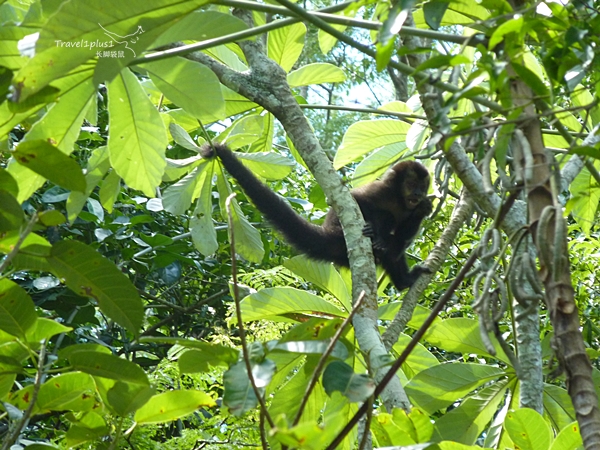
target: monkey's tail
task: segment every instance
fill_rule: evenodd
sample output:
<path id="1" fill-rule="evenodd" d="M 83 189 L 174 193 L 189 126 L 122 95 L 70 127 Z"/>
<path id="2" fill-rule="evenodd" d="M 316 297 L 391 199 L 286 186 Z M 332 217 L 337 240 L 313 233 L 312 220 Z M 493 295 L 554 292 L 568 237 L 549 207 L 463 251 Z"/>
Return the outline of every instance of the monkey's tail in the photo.
<path id="1" fill-rule="evenodd" d="M 345 246 L 342 238 L 341 244 L 343 248 L 339 248 L 338 236 L 332 236 L 322 227 L 312 224 L 298 214 L 279 196 L 254 176 L 252 172 L 246 168 L 228 147 L 222 144 L 213 143 L 219 158 L 230 175 L 235 178 L 246 194 L 271 224 L 285 237 L 286 241 L 300 251 L 315 259 L 335 262 L 344 265 L 348 265 Z M 213 149 L 208 145 L 204 145 L 200 152 L 203 157 L 209 158 L 214 156 Z"/>

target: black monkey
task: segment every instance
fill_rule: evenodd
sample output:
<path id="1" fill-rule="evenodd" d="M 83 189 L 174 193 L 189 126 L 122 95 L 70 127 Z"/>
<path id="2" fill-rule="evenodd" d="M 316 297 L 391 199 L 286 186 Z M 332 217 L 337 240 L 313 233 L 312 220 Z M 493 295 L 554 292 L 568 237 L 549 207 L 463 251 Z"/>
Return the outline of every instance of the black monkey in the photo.
<path id="1" fill-rule="evenodd" d="M 374 255 L 377 263 L 381 265 L 389 275 L 398 291 L 411 286 L 421 273 L 430 272 L 426 267 L 416 266 L 410 271 L 405 256 L 405 251 L 418 231 L 422 220 L 432 212 L 432 202 L 426 197 L 430 182 L 429 173 L 423 165 L 415 161 L 403 161 L 392 166 L 381 179 L 350 191 L 360 207 L 366 223 L 364 234 L 372 238 Z M 333 209 L 329 209 L 322 226 L 312 224 L 299 215 L 281 198 L 268 187 L 261 182 L 242 164 L 228 147 L 222 144 L 214 143 L 214 149 L 226 169 L 238 182 L 246 194 L 274 227 L 281 232 L 290 244 L 313 259 L 332 262 L 342 266 L 349 266 L 346 244 L 340 222 Z M 207 144 L 200 149 L 201 156 L 211 159 L 214 155 L 213 148 Z"/>

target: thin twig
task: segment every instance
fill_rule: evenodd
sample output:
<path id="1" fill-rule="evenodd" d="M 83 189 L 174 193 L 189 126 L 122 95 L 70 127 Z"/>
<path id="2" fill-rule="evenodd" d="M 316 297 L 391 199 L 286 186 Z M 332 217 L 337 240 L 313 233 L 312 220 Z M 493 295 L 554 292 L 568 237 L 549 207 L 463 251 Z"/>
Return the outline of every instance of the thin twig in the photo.
<path id="1" fill-rule="evenodd" d="M 2 446 L 2 450 L 8 450 L 17 440 L 20 435 L 28 424 L 32 412 L 36 402 L 39 391 L 45 377 L 45 359 L 47 343 L 45 339 L 42 343 L 37 363 L 37 370 L 32 392 L 27 409 L 24 412 L 18 424 L 5 440 Z"/>
<path id="2" fill-rule="evenodd" d="M 420 328 L 416 331 L 411 340 L 394 363 L 383 377 L 373 393 L 374 399 L 381 393 L 388 383 L 395 375 L 420 340 L 457 289 L 477 259 L 478 255 L 474 250 L 464 265 L 445 293 L 440 298 Z M 333 441 L 325 450 L 334 450 L 358 422 L 365 413 L 372 407 L 369 402 L 365 402 L 358 411 Z"/>
<path id="3" fill-rule="evenodd" d="M 225 203 L 228 217 L 230 243 L 232 263 L 232 275 L 233 287 L 236 315 L 242 348 L 243 357 L 250 383 L 257 399 L 260 404 L 262 413 L 263 413 L 271 428 L 275 428 L 274 422 L 267 410 L 264 398 L 257 386 L 252 372 L 252 368 L 250 362 L 250 358 L 247 346 L 246 336 L 242 318 L 238 283 L 237 278 L 237 264 L 235 248 L 235 239 L 233 225 L 233 216 L 231 210 L 231 200 L 235 197 L 235 193 L 228 196 Z"/>
<path id="4" fill-rule="evenodd" d="M 304 409 L 308 401 L 308 399 L 319 378 L 328 358 L 334 349 L 336 343 L 347 326 L 351 321 L 355 313 L 360 306 L 365 297 L 365 291 L 363 290 L 360 294 L 352 309 L 332 338 L 328 346 L 318 362 L 317 366 L 313 372 L 312 377 L 306 389 L 300 406 L 293 422 L 293 426 L 296 426 L 299 422 Z"/>
<path id="5" fill-rule="evenodd" d="M 9 265 L 12 259 L 15 257 L 27 236 L 31 233 L 34 227 L 38 220 L 38 215 L 36 211 L 31 217 L 24 230 L 20 234 L 19 238 L 16 243 L 13 249 L 6 256 L 0 265 L 0 277 Z"/>

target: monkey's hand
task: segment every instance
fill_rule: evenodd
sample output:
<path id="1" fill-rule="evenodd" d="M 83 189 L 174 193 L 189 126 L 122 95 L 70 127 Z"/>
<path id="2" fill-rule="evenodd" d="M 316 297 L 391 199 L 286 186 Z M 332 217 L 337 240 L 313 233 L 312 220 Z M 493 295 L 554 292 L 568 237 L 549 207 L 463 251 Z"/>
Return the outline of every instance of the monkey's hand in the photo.
<path id="1" fill-rule="evenodd" d="M 415 265 L 410 272 L 409 277 L 411 281 L 410 285 L 414 284 L 414 283 L 421 275 L 426 274 L 432 274 L 433 272 L 432 270 L 427 267 L 423 265 Z"/>
<path id="2" fill-rule="evenodd" d="M 372 246 L 374 250 L 385 250 L 386 246 L 384 240 L 378 234 L 375 230 L 371 222 L 367 222 L 363 230 L 363 235 L 372 239 Z"/>
<path id="3" fill-rule="evenodd" d="M 413 212 L 416 216 L 421 217 L 423 218 L 428 216 L 432 213 L 433 209 L 432 201 L 428 198 L 424 198 L 416 207 Z"/>

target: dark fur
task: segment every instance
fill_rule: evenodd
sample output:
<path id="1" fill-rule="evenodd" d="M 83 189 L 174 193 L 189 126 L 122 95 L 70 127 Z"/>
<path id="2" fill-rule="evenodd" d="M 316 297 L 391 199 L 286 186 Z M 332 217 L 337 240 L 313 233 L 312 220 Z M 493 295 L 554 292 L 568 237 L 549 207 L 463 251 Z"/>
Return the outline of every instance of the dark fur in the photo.
<path id="1" fill-rule="evenodd" d="M 432 212 L 432 204 L 426 196 L 430 181 L 429 173 L 423 165 L 414 161 L 405 161 L 396 164 L 386 172 L 383 178 L 351 191 L 361 210 L 367 224 L 363 233 L 372 238 L 374 255 L 377 263 L 381 264 L 399 291 L 412 285 L 421 273 L 428 272 L 427 268 L 416 266 L 410 271 L 405 256 L 405 251 L 419 230 L 422 220 Z M 334 211 L 330 209 L 322 226 L 313 225 L 296 213 L 286 202 L 260 181 L 247 169 L 225 145 L 214 144 L 217 153 L 225 168 L 238 182 L 246 194 L 264 215 L 284 236 L 291 245 L 314 259 L 333 262 L 339 265 L 349 267 L 347 249 L 339 219 Z M 206 145 L 201 150 L 202 157 L 211 158 L 215 154 L 210 146 Z"/>

